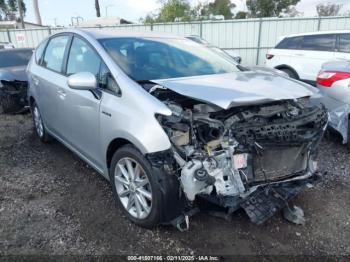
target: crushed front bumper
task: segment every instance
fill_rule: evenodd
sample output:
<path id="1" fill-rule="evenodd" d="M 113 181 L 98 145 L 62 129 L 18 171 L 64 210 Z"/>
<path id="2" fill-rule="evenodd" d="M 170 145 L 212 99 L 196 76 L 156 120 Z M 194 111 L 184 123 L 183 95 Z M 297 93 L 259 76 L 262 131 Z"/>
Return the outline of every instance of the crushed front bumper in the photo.
<path id="1" fill-rule="evenodd" d="M 245 197 L 222 196 L 213 198 L 213 197 L 202 195 L 203 198 L 219 206 L 227 208 L 229 212 L 233 212 L 241 208 L 243 208 L 253 223 L 260 225 L 270 218 L 277 212 L 285 207 L 289 201 L 304 190 L 311 187 L 322 179 L 322 174 L 316 172 L 311 175 L 305 175 L 304 178 L 296 178 L 288 180 L 284 182 L 274 183 L 258 186 L 252 189 L 252 192 Z"/>

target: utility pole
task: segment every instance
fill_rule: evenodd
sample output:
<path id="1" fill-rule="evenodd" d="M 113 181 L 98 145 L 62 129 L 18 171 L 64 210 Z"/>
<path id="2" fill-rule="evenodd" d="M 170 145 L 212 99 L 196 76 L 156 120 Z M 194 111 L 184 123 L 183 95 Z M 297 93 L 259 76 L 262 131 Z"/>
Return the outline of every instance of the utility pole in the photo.
<path id="1" fill-rule="evenodd" d="M 25 29 L 25 26 L 23 18 L 22 2 L 21 0 L 17 0 L 18 7 L 20 18 L 22 29 Z"/>
<path id="2" fill-rule="evenodd" d="M 39 0 L 32 0 L 34 10 L 36 18 L 36 23 L 40 25 L 42 25 L 42 21 L 39 8 L 38 1 Z"/>

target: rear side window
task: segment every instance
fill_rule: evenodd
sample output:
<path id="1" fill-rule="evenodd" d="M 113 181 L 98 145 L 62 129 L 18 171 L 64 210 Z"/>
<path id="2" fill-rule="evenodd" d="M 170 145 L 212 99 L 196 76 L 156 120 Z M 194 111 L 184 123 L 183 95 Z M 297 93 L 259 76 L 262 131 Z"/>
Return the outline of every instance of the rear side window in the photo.
<path id="1" fill-rule="evenodd" d="M 41 64 L 43 54 L 45 50 L 45 48 L 47 44 L 48 40 L 46 40 L 42 42 L 36 50 L 35 55 L 36 60 L 37 64 Z"/>
<path id="2" fill-rule="evenodd" d="M 47 68 L 60 73 L 62 72 L 63 63 L 65 51 L 70 37 L 67 35 L 61 35 L 63 36 L 58 36 L 50 40 L 46 49 L 42 65 Z"/>
<path id="3" fill-rule="evenodd" d="M 342 52 L 349 52 L 350 54 L 350 34 L 340 34 L 339 37 L 339 51 Z"/>
<path id="4" fill-rule="evenodd" d="M 297 36 L 299 37 L 289 37 L 282 40 L 275 48 L 280 49 L 299 49 L 303 38 L 302 36 Z"/>
<path id="5" fill-rule="evenodd" d="M 325 51 L 335 51 L 336 35 L 332 34 L 326 34 L 324 35 L 308 35 L 303 37 L 303 41 L 301 47 L 301 49 L 306 50 Z"/>

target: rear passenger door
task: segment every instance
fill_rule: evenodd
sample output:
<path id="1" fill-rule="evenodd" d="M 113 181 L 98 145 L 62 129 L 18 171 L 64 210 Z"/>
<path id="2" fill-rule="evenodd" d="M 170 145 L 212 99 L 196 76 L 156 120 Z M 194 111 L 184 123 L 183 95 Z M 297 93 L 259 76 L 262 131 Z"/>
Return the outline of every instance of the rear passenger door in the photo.
<path id="1" fill-rule="evenodd" d="M 334 60 L 335 51 L 336 43 L 336 34 L 320 34 L 318 35 L 307 35 L 303 37 L 299 50 L 295 50 L 292 55 L 290 63 L 296 68 L 299 74 L 300 79 L 315 82 L 319 71 L 321 68 L 322 64 L 328 61 Z"/>
<path id="2" fill-rule="evenodd" d="M 32 73 L 32 82 L 39 90 L 39 96 L 38 105 L 47 128 L 52 132 L 56 134 L 63 120 L 60 116 L 58 109 L 60 97 L 59 94 L 61 89 L 66 83 L 66 77 L 63 73 L 64 62 L 71 36 L 70 34 L 61 34 L 50 39 L 46 47 L 43 57 L 38 61 L 39 65 L 34 76 Z"/>

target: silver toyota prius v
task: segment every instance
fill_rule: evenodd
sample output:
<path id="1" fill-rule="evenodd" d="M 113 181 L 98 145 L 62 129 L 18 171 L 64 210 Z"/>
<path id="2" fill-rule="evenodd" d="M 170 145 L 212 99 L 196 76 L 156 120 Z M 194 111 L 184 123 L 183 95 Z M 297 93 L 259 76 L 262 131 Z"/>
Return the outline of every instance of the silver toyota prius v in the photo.
<path id="1" fill-rule="evenodd" d="M 143 33 L 77 30 L 69 30 L 51 36 L 39 45 L 28 66 L 29 89 L 28 96 L 36 132 L 42 142 L 48 142 L 53 138 L 61 142 L 109 180 L 116 200 L 128 218 L 138 225 L 149 228 L 162 224 L 172 224 L 183 230 L 188 228 L 189 217 L 200 210 L 218 210 L 230 215 L 240 208 L 244 209 L 252 222 L 261 224 L 287 205 L 287 201 L 322 177 L 316 170 L 315 156 L 328 119 L 328 114 L 322 106 L 311 106 L 308 100 L 314 93 L 310 86 L 282 75 L 260 70 L 251 71 L 199 44 L 178 36 L 155 33 Z"/>

